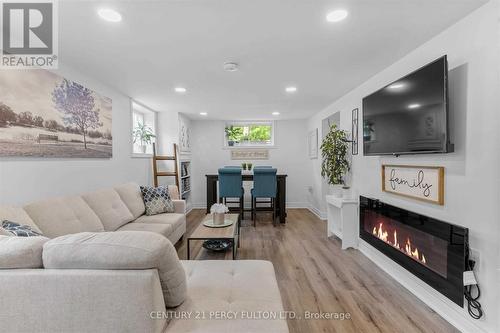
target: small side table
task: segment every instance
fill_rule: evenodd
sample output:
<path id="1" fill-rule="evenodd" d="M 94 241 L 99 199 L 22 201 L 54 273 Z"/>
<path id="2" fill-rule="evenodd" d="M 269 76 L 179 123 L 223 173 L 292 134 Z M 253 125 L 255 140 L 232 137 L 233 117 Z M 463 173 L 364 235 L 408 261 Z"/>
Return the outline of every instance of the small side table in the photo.
<path id="1" fill-rule="evenodd" d="M 190 260 L 190 240 L 229 240 L 232 244 L 232 249 L 233 253 L 232 257 L 233 261 L 236 257 L 237 246 L 238 248 L 240 241 L 239 228 L 239 214 L 225 214 L 225 219 L 229 219 L 233 221 L 233 223 L 231 226 L 218 228 L 214 228 L 203 225 L 203 221 L 207 220 L 212 218 L 211 214 L 207 214 L 202 222 L 195 230 L 187 239 L 187 260 Z"/>
<path id="2" fill-rule="evenodd" d="M 334 235 L 342 240 L 342 249 L 353 248 L 358 249 L 359 237 L 358 199 L 349 199 L 327 195 L 326 197 L 328 216 L 327 229 L 328 237 Z"/>

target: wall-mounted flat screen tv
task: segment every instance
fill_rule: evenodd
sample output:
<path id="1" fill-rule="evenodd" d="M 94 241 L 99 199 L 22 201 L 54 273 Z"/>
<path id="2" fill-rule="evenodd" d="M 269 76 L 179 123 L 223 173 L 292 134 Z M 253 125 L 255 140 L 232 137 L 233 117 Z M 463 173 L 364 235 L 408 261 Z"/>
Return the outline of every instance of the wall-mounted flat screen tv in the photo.
<path id="1" fill-rule="evenodd" d="M 445 153 L 453 151 L 453 146 L 450 142 L 448 126 L 448 78 L 447 57 L 443 56 L 433 62 L 386 86 L 363 99 L 363 141 L 364 155 L 391 155 L 437 153 Z"/>

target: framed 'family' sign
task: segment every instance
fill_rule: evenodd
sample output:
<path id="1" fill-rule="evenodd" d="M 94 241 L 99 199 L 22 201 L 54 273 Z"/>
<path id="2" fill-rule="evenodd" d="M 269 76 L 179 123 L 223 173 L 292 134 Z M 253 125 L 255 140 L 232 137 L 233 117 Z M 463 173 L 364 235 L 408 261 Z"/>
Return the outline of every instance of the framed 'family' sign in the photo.
<path id="1" fill-rule="evenodd" d="M 395 165 L 382 165 L 382 190 L 388 192 L 403 196 L 437 204 L 444 205 L 444 167 L 417 166 Z"/>

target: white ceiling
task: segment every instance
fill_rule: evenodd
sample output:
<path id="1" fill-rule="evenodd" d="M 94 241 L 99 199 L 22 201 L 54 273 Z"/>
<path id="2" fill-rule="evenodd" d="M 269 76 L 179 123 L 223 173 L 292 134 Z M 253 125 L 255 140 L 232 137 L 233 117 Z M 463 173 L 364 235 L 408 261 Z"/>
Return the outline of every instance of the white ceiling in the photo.
<path id="1" fill-rule="evenodd" d="M 60 60 L 113 87 L 157 111 L 174 110 L 190 114 L 195 118 L 202 118 L 198 112 L 208 112 L 208 118 L 229 119 L 270 119 L 272 111 L 280 111 L 280 118 L 305 118 L 319 111 L 338 98 L 472 11 L 486 1 L 480 0 L 353 0 L 336 1 L 314 0 L 180 0 L 146 1 L 59 1 L 60 21 Z M 123 16 L 122 22 L 112 24 L 97 17 L 96 10 L 102 7 L 117 9 Z M 334 24 L 326 22 L 325 15 L 336 8 L 345 8 L 351 13 L 345 21 Z M 239 72 L 224 72 L 222 66 L 225 61 L 234 61 L 240 64 Z M 288 84 L 298 86 L 298 92 L 290 95 L 283 91 Z M 184 86 L 189 91 L 181 96 L 173 91 L 174 86 Z"/>

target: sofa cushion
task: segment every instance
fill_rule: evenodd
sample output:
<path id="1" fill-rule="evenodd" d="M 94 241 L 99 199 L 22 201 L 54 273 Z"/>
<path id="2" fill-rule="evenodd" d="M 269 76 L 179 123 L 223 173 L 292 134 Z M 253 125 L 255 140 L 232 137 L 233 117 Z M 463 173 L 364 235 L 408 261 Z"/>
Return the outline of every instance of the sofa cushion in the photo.
<path id="1" fill-rule="evenodd" d="M 174 205 L 175 213 L 184 214 L 186 214 L 186 201 L 184 200 L 172 200 L 172 201 Z"/>
<path id="2" fill-rule="evenodd" d="M 252 318 L 242 318 L 242 315 L 263 312 L 279 316 L 283 314 L 283 306 L 272 263 L 266 261 L 248 260 L 233 261 L 211 260 L 193 261 L 180 261 L 185 269 L 188 282 L 188 295 L 186 301 L 179 307 L 175 309 L 176 314 L 171 315 L 172 319 L 165 332 L 191 332 L 195 333 L 214 332 L 267 332 L 271 333 L 288 332 L 286 320 L 283 316 L 276 319 L 265 319 L 259 320 Z M 179 316 L 183 313 L 203 313 L 207 316 L 216 311 L 222 313 L 236 313 L 236 318 L 229 320 L 199 320 L 194 316 L 186 318 Z"/>
<path id="3" fill-rule="evenodd" d="M 48 238 L 42 236 L 32 237 L 18 237 L 0 236 L 0 269 L 12 269 L 35 268 L 39 268 L 43 267 L 42 262 L 42 252 L 43 244 L 49 240 Z"/>
<path id="4" fill-rule="evenodd" d="M 118 193 L 113 189 L 104 189 L 93 192 L 82 195 L 82 197 L 99 218 L 106 231 L 114 231 L 123 225 L 133 220 L 134 218 L 132 214 L 120 197 Z"/>
<path id="5" fill-rule="evenodd" d="M 43 262 L 45 268 L 64 269 L 147 269 L 156 268 L 159 274 L 166 306 L 172 307 L 177 306 L 185 300 L 186 294 L 186 278 L 184 270 L 178 258 L 177 253 L 171 242 L 161 235 L 152 232 L 130 231 L 115 231 L 117 232 L 84 233 L 62 236 L 45 243 L 43 250 Z"/>
<path id="6" fill-rule="evenodd" d="M 104 227 L 96 214 L 81 197 L 75 196 L 65 197 L 49 199 L 29 204 L 24 207 L 29 216 L 33 219 L 44 235 L 50 238 L 57 237 L 63 235 L 88 231 L 95 232 L 104 231 Z"/>
<path id="7" fill-rule="evenodd" d="M 0 227 L 0 236 L 15 236 L 12 233 Z"/>
<path id="8" fill-rule="evenodd" d="M 24 209 L 20 207 L 8 206 L 0 206 L 0 221 L 7 220 L 23 225 L 29 225 L 35 232 L 41 233 L 40 229 L 30 217 Z"/>
<path id="9" fill-rule="evenodd" d="M 127 183 L 122 185 L 121 185 L 114 188 L 118 193 L 120 197 L 132 214 L 134 219 L 137 218 L 145 213 L 145 207 L 141 191 L 139 185 L 132 183 Z"/>
<path id="10" fill-rule="evenodd" d="M 21 225 L 17 223 L 7 220 L 3 220 L 5 221 L 2 221 L 1 229 L 10 233 L 13 235 L 23 237 L 28 237 L 43 236 L 39 233 L 35 231 L 28 225 Z"/>
<path id="11" fill-rule="evenodd" d="M 175 229 L 181 225 L 186 223 L 186 219 L 184 214 L 170 213 L 160 214 L 152 216 L 143 215 L 134 221 L 136 223 L 159 224 L 167 224 L 172 225 Z"/>
<path id="12" fill-rule="evenodd" d="M 167 186 L 169 195 L 172 200 L 180 200 L 179 190 L 177 185 L 169 185 Z"/>
<path id="13" fill-rule="evenodd" d="M 150 186 L 140 186 L 143 198 L 144 203 L 146 208 L 146 215 L 150 216 L 159 214 L 164 213 L 171 213 L 175 211 L 175 208 L 169 194 L 167 187 L 163 186 L 154 187 Z"/>
<path id="14" fill-rule="evenodd" d="M 154 232 L 162 235 L 168 238 L 174 230 L 174 228 L 169 224 L 165 224 L 155 223 L 157 224 L 139 223 L 133 222 L 125 225 L 116 230 L 119 231 L 143 231 Z"/>

